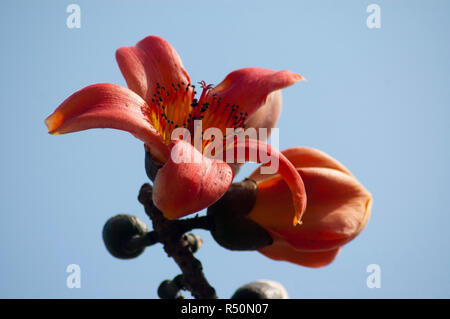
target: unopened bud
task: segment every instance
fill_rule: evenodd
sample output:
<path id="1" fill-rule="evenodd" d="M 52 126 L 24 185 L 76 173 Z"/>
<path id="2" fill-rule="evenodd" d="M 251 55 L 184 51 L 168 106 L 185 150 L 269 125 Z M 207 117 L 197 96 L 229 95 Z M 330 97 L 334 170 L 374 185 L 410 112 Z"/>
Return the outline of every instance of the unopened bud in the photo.
<path id="1" fill-rule="evenodd" d="M 233 183 L 223 197 L 213 205 L 208 208 L 207 213 L 213 220 L 214 226 L 211 233 L 216 242 L 225 248 L 232 250 L 257 250 L 272 244 L 273 240 L 269 233 L 262 227 L 247 217 L 253 206 L 256 200 L 257 189 L 255 181 L 247 179 L 238 183 Z"/>
<path id="2" fill-rule="evenodd" d="M 158 288 L 158 292 L 157 290 L 158 296 L 162 299 L 171 299 L 184 298 L 179 294 L 179 290 L 184 289 L 184 279 L 183 275 L 178 275 L 172 280 L 166 280 L 162 282 Z"/>
<path id="3" fill-rule="evenodd" d="M 148 229 L 145 223 L 140 220 L 136 217 L 131 215 L 120 214 L 109 219 L 105 224 L 103 230 L 103 240 L 108 251 L 115 257 L 122 259 L 128 259 L 138 257 L 145 249 L 145 245 L 144 241 L 136 240 L 136 239 L 141 237 L 148 233 Z"/>
<path id="4" fill-rule="evenodd" d="M 191 233 L 184 235 L 184 239 L 187 240 L 190 250 L 194 253 L 200 249 L 203 243 L 203 240 L 198 235 Z"/>
<path id="5" fill-rule="evenodd" d="M 254 282 L 249 283 L 239 288 L 233 295 L 230 299 L 289 299 L 288 294 L 285 288 L 279 283 L 274 281 L 268 280 L 259 280 Z"/>

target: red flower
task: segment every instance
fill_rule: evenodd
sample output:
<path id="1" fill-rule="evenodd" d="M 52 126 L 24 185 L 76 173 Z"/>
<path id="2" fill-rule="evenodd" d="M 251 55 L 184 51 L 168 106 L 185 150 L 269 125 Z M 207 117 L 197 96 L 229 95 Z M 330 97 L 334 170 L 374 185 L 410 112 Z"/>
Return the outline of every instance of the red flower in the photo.
<path id="1" fill-rule="evenodd" d="M 261 175 L 257 169 L 249 178 L 257 181 L 257 194 L 256 201 L 247 217 L 252 220 L 269 232 L 273 240 L 272 244 L 258 250 L 270 259 L 283 260 L 310 267 L 322 267 L 332 262 L 340 250 L 342 246 L 352 240 L 363 230 L 369 219 L 372 203 L 372 196 L 344 166 L 331 157 L 320 151 L 303 147 L 295 147 L 282 152 L 296 168 L 302 177 L 305 186 L 308 202 L 301 226 L 293 227 L 289 213 L 293 208 L 293 203 L 286 184 L 278 175 Z"/>
<path id="2" fill-rule="evenodd" d="M 254 127 L 273 126 L 279 113 L 279 107 L 267 104 L 263 107 L 258 116 L 258 109 L 265 104 L 268 95 L 303 79 L 300 75 L 287 71 L 276 71 L 258 68 L 248 68 L 237 70 L 227 75 L 223 81 L 214 88 L 202 82 L 202 92 L 199 99 L 195 99 L 195 89 L 177 53 L 169 43 L 163 39 L 155 36 L 150 36 L 140 41 L 136 46 L 119 48 L 116 53 L 116 59 L 130 89 L 107 83 L 91 85 L 75 93 L 64 101 L 46 120 L 49 133 L 57 135 L 94 128 L 112 128 L 127 131 L 144 142 L 152 157 L 164 165 L 157 174 L 154 187 L 153 199 L 157 207 L 169 218 L 177 218 L 197 211 L 207 207 L 216 201 L 225 193 L 232 181 L 234 173 L 229 163 L 204 156 L 189 143 L 181 140 L 172 142 L 172 132 L 177 128 L 185 128 L 194 136 L 194 120 L 202 120 L 203 129 L 214 127 L 219 128 L 224 134 L 226 128 L 243 127 L 248 121 Z M 298 173 L 285 157 L 269 147 L 272 156 L 279 158 L 280 164 L 280 173 L 285 179 L 292 193 L 295 213 L 294 223 L 300 219 L 306 204 L 306 198 L 302 181 Z M 233 148 L 257 149 L 265 145 L 262 141 L 255 140 L 242 144 L 235 144 Z M 199 159 L 199 163 L 174 161 L 171 154 L 183 159 L 194 154 Z M 202 148 L 212 141 L 207 141 L 202 144 Z M 277 99 L 276 93 L 270 95 Z"/>

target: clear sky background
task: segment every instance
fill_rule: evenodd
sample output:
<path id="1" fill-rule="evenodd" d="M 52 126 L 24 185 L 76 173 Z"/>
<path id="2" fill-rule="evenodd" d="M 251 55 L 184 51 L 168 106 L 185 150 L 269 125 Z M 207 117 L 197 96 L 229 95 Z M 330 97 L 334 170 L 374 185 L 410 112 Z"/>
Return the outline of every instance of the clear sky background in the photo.
<path id="1" fill-rule="evenodd" d="M 450 217 L 448 205 L 450 150 L 449 146 L 450 92 L 450 1 L 261 1 L 15 1 L 0 3 L 1 70 L 0 85 L 0 298 L 157 298 L 156 289 L 162 280 L 172 278 L 180 271 L 157 244 L 135 260 L 118 260 L 108 254 L 101 239 L 102 227 L 108 218 L 119 213 L 129 213 L 149 222 L 136 198 L 141 184 L 146 181 L 143 144 L 127 133 L 110 130 L 95 130 L 55 137 L 47 133 L 44 120 L 63 100 L 78 89 L 93 83 L 108 82 L 126 85 L 113 56 L 117 47 L 133 45 L 147 35 L 155 34 L 165 38 L 177 49 L 192 80 L 218 84 L 231 70 L 249 66 L 293 70 L 309 79 L 283 91 L 283 109 L 279 123 L 281 149 L 301 145 L 321 149 L 345 164 L 374 196 L 372 218 L 363 233 L 345 247 L 333 264 L 319 270 L 271 260 L 255 252 L 231 252 L 217 245 L 206 231 L 196 231 L 206 241 L 197 256 L 203 263 L 206 275 L 220 297 L 227 298 L 241 285 L 257 279 L 270 279 L 282 282 L 292 298 L 450 298 Z M 81 268 L 81 289 L 66 288 L 66 266 L 77 263 Z M 68 29 L 66 7 L 73 2 L 81 6 L 81 29 Z M 381 29 L 368 29 L 366 8 L 371 2 L 381 6 Z M 377 263 L 381 268 L 381 288 L 368 289 L 366 266 Z M 256 166 L 247 165 L 238 176 L 238 181 L 248 175 Z"/>

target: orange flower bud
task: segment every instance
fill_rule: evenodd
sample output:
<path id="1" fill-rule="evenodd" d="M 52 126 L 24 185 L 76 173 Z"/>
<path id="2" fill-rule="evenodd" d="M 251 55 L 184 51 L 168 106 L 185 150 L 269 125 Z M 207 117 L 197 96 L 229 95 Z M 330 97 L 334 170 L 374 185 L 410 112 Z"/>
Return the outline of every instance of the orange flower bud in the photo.
<path id="1" fill-rule="evenodd" d="M 372 196 L 343 165 L 324 153 L 310 148 L 296 147 L 282 152 L 297 169 L 303 180 L 308 200 L 307 206 L 302 220 L 304 224 L 296 226 L 292 224 L 291 212 L 293 208 L 292 196 L 286 183 L 277 174 L 271 175 L 261 175 L 258 168 L 249 178 L 257 181 L 257 199 L 248 217 L 260 225 L 271 234 L 273 241 L 272 245 L 261 248 L 259 252 L 270 258 L 277 260 L 283 260 L 310 267 L 321 267 L 327 265 L 333 261 L 342 246 L 352 240 L 363 230 L 369 219 L 372 203 Z"/>

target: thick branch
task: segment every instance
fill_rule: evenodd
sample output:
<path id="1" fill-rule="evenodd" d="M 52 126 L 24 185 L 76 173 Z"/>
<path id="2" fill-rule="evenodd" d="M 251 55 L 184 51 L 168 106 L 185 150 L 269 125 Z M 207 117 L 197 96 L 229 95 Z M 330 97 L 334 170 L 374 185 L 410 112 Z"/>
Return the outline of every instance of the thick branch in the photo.
<path id="1" fill-rule="evenodd" d="M 180 268 L 183 273 L 185 288 L 190 291 L 195 298 L 200 299 L 212 299 L 217 298 L 215 290 L 208 282 L 204 275 L 202 265 L 200 261 L 194 257 L 189 247 L 188 241 L 183 236 L 184 233 L 195 228 L 209 229 L 210 225 L 208 217 L 195 217 L 190 219 L 180 220 L 168 220 L 162 214 L 154 205 L 152 199 L 152 187 L 148 184 L 144 184 L 141 188 L 138 199 L 144 206 L 146 212 L 152 221 L 154 230 L 157 234 L 158 241 L 162 243 L 168 256 L 173 258 Z"/>

